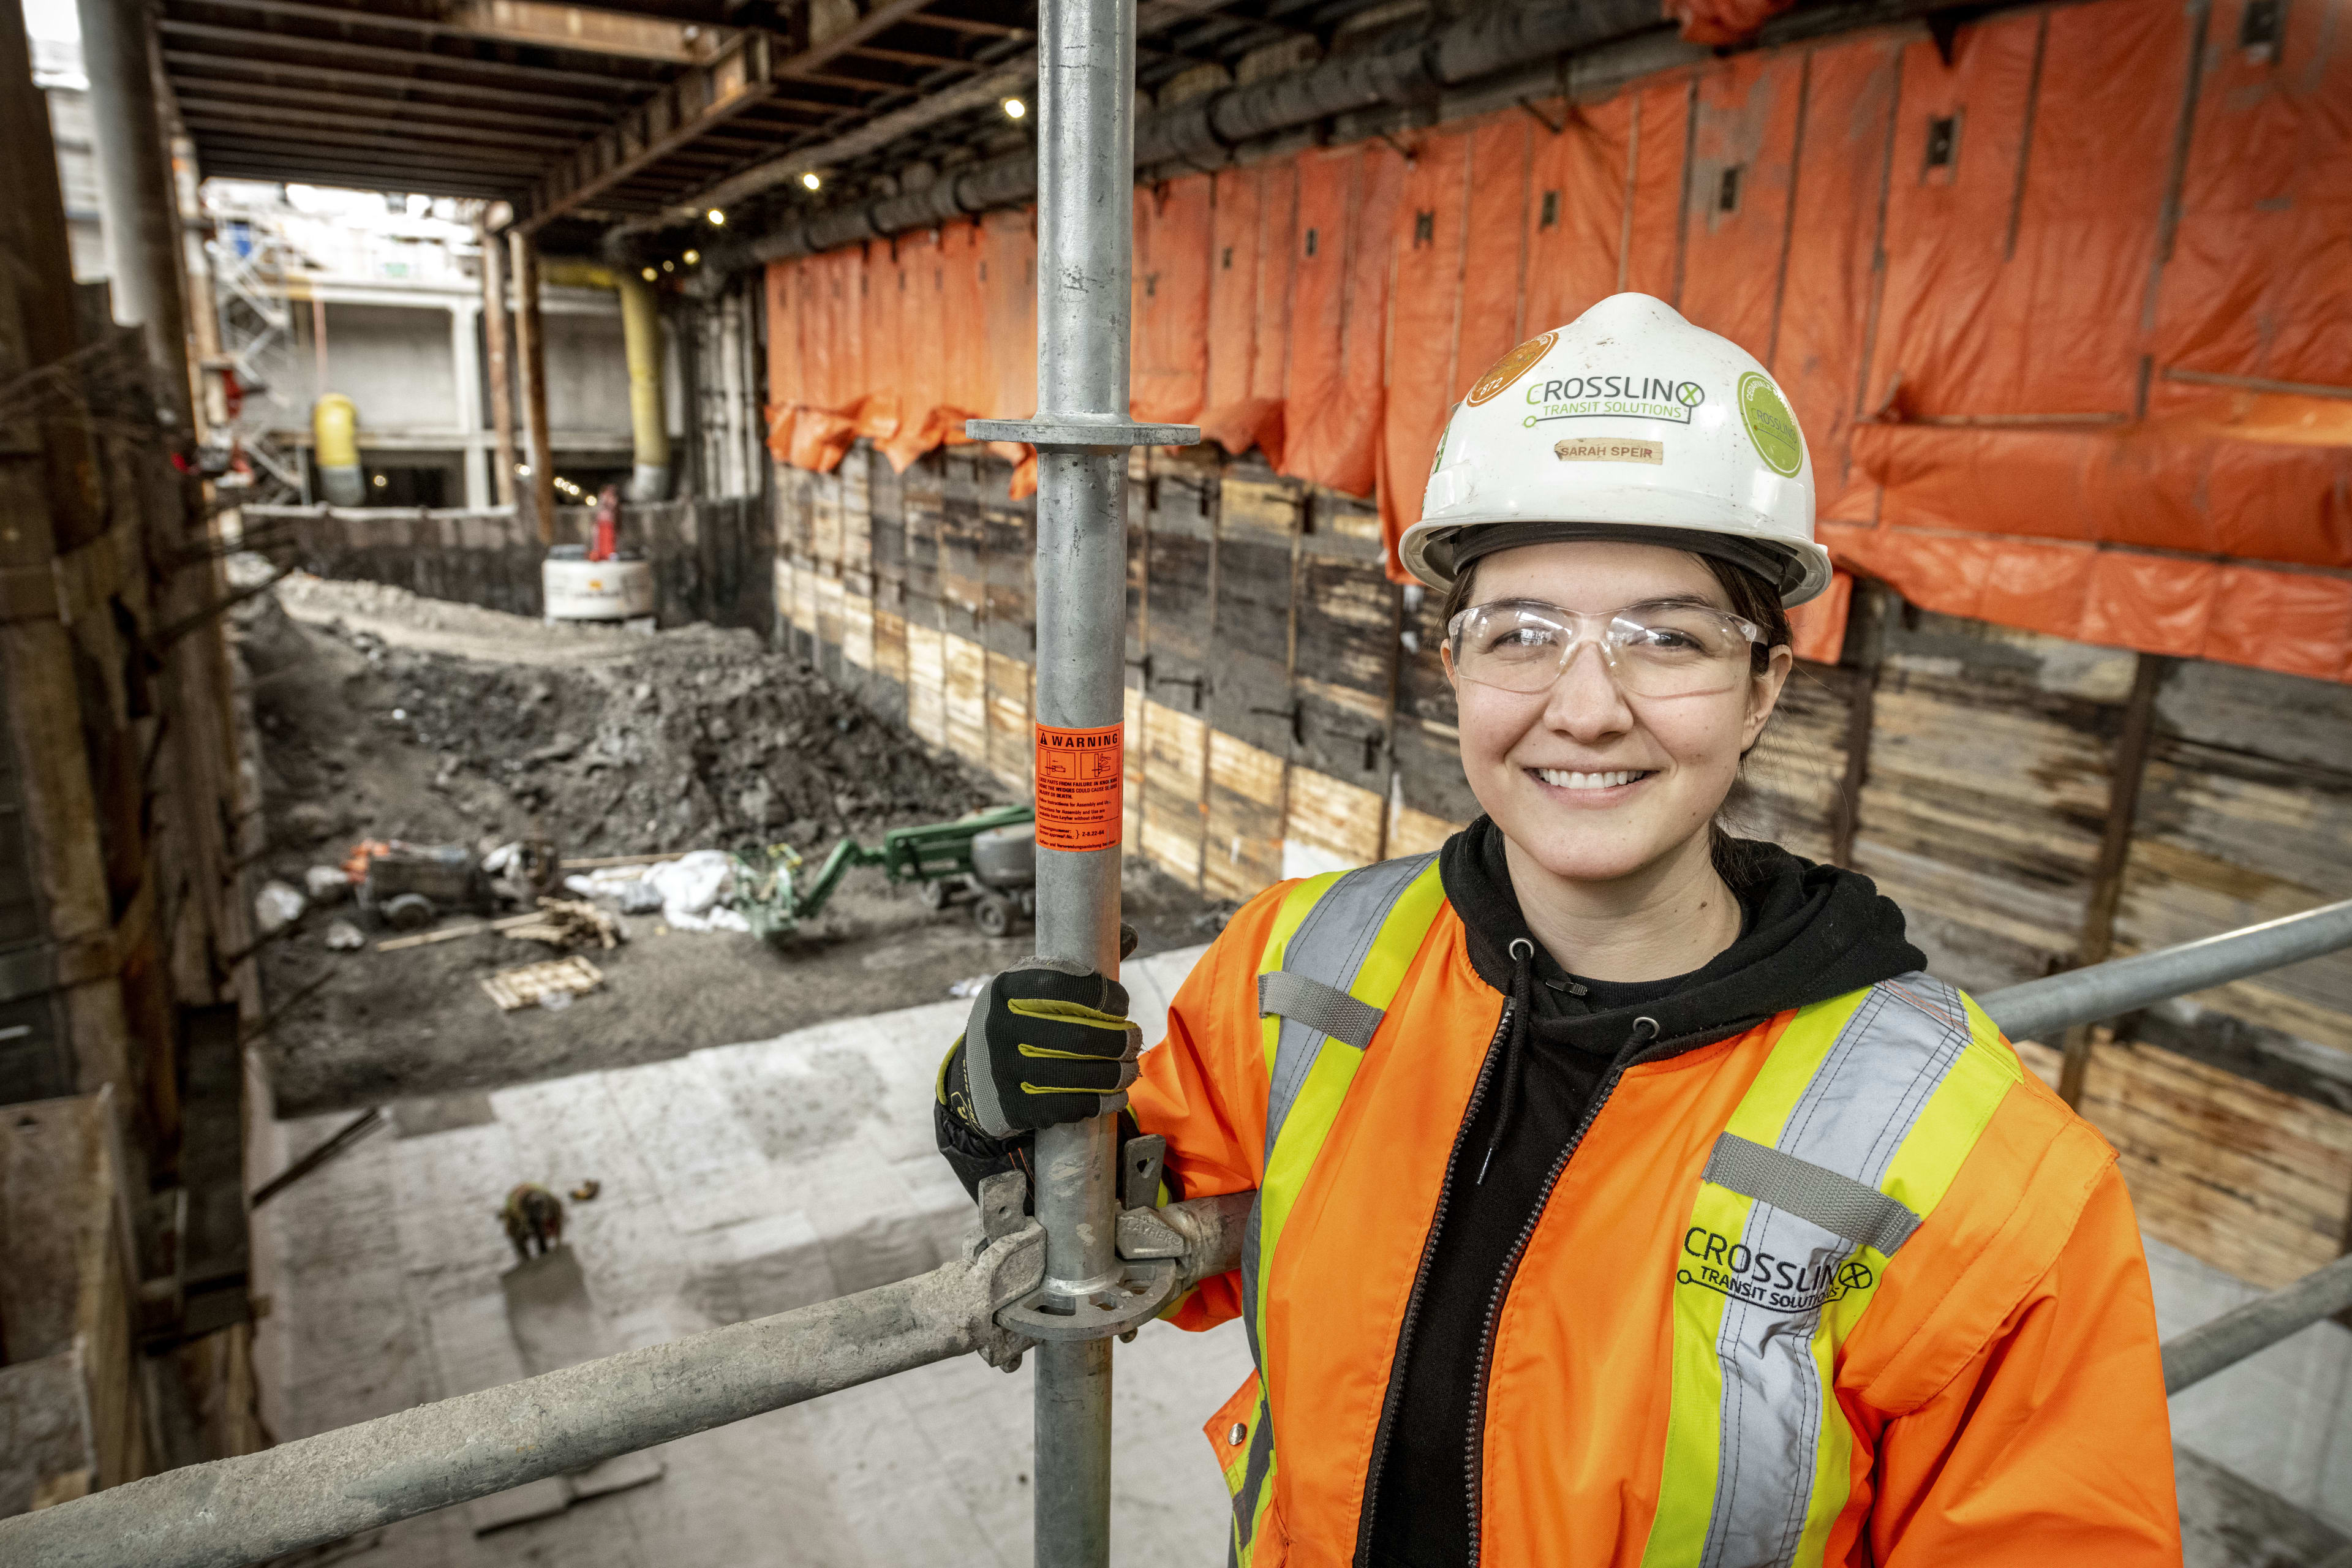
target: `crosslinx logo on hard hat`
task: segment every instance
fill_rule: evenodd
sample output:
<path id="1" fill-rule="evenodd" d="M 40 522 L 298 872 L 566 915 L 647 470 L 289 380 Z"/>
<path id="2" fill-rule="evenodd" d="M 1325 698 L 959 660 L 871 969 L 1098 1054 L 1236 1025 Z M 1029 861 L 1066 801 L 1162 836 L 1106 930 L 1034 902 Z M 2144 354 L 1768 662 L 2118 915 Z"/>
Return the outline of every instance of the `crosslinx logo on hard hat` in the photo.
<path id="1" fill-rule="evenodd" d="M 1698 381 L 1655 375 L 1608 374 L 1530 382 L 1524 398 L 1530 409 L 1522 421 L 1527 427 L 1557 419 L 1621 416 L 1689 423 L 1694 410 L 1706 401 L 1706 391 Z"/>
<path id="2" fill-rule="evenodd" d="M 1814 479 L 1801 428 L 1769 370 L 1736 343 L 1688 322 L 1662 300 L 1629 292 L 1601 300 L 1575 321 L 1516 346 L 1482 377 L 1448 417 L 1428 479 L 1421 515 L 1399 544 L 1403 565 L 1425 584 L 1449 588 L 1462 563 L 1496 550 L 1566 539 L 1627 538 L 1727 557 L 1765 577 L 1791 606 L 1819 595 L 1832 575 L 1827 552 L 1814 541 Z"/>

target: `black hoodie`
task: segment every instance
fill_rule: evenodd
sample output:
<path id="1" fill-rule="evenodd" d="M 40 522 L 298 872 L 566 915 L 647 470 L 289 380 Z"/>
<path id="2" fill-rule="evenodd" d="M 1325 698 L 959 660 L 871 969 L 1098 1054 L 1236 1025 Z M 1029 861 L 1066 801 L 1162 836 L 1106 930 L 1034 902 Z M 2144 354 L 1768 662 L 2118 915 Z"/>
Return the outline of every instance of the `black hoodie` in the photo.
<path id="1" fill-rule="evenodd" d="M 1509 1287 L 1505 1272 L 1570 1148 L 1620 1069 L 1722 1040 L 1782 1011 L 1849 993 L 1926 965 L 1924 956 L 1905 939 L 1902 911 L 1861 875 L 1805 861 L 1770 844 L 1728 840 L 1716 858 L 1744 913 L 1740 937 L 1706 965 L 1684 976 L 1647 983 L 1612 984 L 1575 977 L 1533 940 L 1511 884 L 1501 832 L 1484 816 L 1444 845 L 1439 864 L 1445 894 L 1465 923 L 1469 957 L 1482 979 L 1512 1000 L 1456 1145 L 1454 1172 L 1419 1301 L 1409 1310 L 1384 1416 L 1390 1435 L 1380 1475 L 1370 1478 L 1368 1562 L 1375 1568 L 1462 1568 L 1468 1561 L 1474 1398 L 1487 1319 Z"/>

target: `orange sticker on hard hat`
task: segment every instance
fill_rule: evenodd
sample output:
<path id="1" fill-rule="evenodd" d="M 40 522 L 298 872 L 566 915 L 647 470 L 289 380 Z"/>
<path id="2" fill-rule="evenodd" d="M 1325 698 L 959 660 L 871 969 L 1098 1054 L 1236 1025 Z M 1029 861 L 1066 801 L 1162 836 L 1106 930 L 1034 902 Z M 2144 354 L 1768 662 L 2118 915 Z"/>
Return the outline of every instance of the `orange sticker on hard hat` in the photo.
<path id="1" fill-rule="evenodd" d="M 1123 801 L 1123 725 L 1092 729 L 1065 729 L 1035 725 L 1035 842 L 1044 848 L 1082 852 L 1113 847 L 1120 844 Z"/>
<path id="2" fill-rule="evenodd" d="M 1466 402 L 1475 406 L 1482 405 L 1502 393 L 1541 359 L 1559 338 L 1556 329 L 1523 342 L 1513 348 L 1491 367 L 1471 390 Z"/>

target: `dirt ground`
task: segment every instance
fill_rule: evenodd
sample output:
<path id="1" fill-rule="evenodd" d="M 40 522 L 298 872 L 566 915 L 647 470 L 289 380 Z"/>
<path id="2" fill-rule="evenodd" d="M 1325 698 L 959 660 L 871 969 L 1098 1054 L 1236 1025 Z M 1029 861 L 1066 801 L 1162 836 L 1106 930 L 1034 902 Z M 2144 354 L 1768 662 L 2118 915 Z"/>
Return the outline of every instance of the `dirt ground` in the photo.
<path id="1" fill-rule="evenodd" d="M 244 606 L 237 626 L 260 740 L 269 875 L 300 888 L 307 867 L 338 864 L 358 838 L 464 843 L 481 850 L 525 836 L 551 837 L 568 858 L 790 842 L 810 855 L 851 831 L 871 845 L 885 827 L 940 820 L 1016 798 L 1003 784 L 929 750 L 748 633 L 696 626 L 653 635 L 564 627 L 413 595 L 393 587 L 293 577 Z M 423 1099 L 643 1061 L 945 996 L 951 983 L 994 969 L 1030 951 L 1026 931 L 992 942 L 958 908 L 935 912 L 874 868 L 851 871 L 822 916 L 777 946 L 737 933 L 674 931 L 659 915 L 626 917 L 627 942 L 589 954 L 607 982 L 564 1010 L 500 1012 L 478 984 L 492 972 L 553 955 L 547 947 L 488 932 L 385 953 L 373 945 L 384 935 L 348 905 L 313 908 L 262 956 L 272 1017 L 264 1038 L 281 1117 Z M 1220 911 L 1153 872 L 1130 865 L 1124 906 L 1147 953 L 1205 941 Z M 359 952 L 329 951 L 324 932 L 339 916 L 360 923 L 371 944 Z"/>

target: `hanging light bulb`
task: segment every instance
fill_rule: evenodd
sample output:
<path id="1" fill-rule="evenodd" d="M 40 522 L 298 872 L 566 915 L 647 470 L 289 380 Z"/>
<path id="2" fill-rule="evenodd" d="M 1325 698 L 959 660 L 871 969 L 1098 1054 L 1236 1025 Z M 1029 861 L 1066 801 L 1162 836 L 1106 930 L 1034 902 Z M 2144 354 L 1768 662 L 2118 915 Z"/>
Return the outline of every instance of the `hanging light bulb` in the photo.
<path id="1" fill-rule="evenodd" d="M 641 268 L 641 275 L 645 280 L 650 282 L 656 280 L 658 275 L 653 267 L 648 266 Z"/>
<path id="2" fill-rule="evenodd" d="M 1021 98 L 1013 97 L 1003 100 L 1002 105 L 1003 110 L 1008 118 L 1017 121 L 1024 118 L 1027 110 L 1025 103 Z"/>
<path id="3" fill-rule="evenodd" d="M 684 252 L 683 258 L 686 263 L 690 266 L 698 264 L 700 258 L 698 250 L 689 248 Z"/>
<path id="4" fill-rule="evenodd" d="M 726 221 L 726 216 L 723 210 L 716 206 L 708 210 L 706 214 L 707 221 L 713 226 L 723 226 Z"/>
<path id="5" fill-rule="evenodd" d="M 820 189 L 822 184 L 821 176 L 813 171 L 803 173 L 800 182 L 807 191 L 814 192 Z"/>

